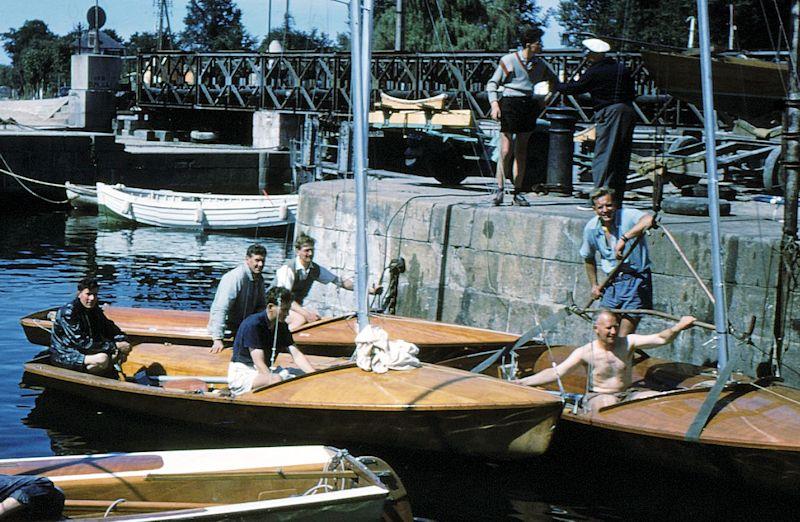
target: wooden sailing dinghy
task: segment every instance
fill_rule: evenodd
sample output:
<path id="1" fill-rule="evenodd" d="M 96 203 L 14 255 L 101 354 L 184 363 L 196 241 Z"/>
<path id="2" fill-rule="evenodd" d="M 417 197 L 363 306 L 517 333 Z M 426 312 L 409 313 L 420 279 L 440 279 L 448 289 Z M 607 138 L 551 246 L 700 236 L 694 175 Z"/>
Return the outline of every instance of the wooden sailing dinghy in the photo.
<path id="1" fill-rule="evenodd" d="M 336 448 L 321 446 L 288 446 L 279 447 L 245 448 L 43 457 L 0 460 L 0 469 L 4 474 L 46 476 L 66 493 L 64 516 L 81 520 L 240 520 L 244 521 L 297 519 L 378 521 L 385 515 L 392 520 L 413 520 L 402 483 L 386 463 L 374 457 L 358 458 Z M 385 484 L 376 473 L 387 478 Z"/>
<path id="2" fill-rule="evenodd" d="M 102 210 L 116 217 L 141 224 L 157 226 L 206 230 L 223 230 L 261 228 L 287 225 L 294 222 L 298 201 L 298 195 L 224 195 L 178 192 L 167 190 L 153 190 L 132 188 L 121 185 L 107 185 L 103 183 L 97 183 L 97 192 L 98 202 Z"/>
<path id="3" fill-rule="evenodd" d="M 311 356 L 312 363 L 320 370 L 233 398 L 202 386 L 186 390 L 139 384 L 132 379 L 116 380 L 50 366 L 47 355 L 25 364 L 24 383 L 54 389 L 117 408 L 230 430 L 259 431 L 281 435 L 294 442 L 347 441 L 449 452 L 504 459 L 512 459 L 538 455 L 546 450 L 561 409 L 561 402 L 545 392 L 507 383 L 472 373 L 429 365 L 406 371 L 393 371 L 383 374 L 364 371 L 346 360 Z M 128 377 L 144 369 L 152 376 L 213 376 L 203 381 L 225 381 L 230 353 L 215 354 L 189 346 L 177 345 L 142 344 L 134 347 L 122 370 Z M 286 368 L 293 366 L 287 354 L 279 354 L 277 364 Z"/>
<path id="4" fill-rule="evenodd" d="M 784 490 L 796 495 L 800 468 L 800 390 L 778 384 L 760 383 L 740 374 L 734 374 L 731 382 L 724 390 L 708 423 L 697 441 L 686 440 L 686 435 L 716 377 L 708 368 L 640 355 L 634 360 L 632 384 L 660 391 L 659 395 L 647 398 L 624 401 L 592 413 L 583 413 L 569 406 L 565 407 L 557 440 L 560 447 L 590 447 L 594 453 L 600 447 L 610 455 L 623 454 L 646 462 L 693 473 L 701 473 L 745 484 Z M 550 367 L 553 359 L 558 364 L 571 353 L 573 346 L 552 347 L 552 360 L 545 346 L 531 346 L 518 350 L 518 377 L 524 377 Z M 562 382 L 567 393 L 584 394 L 587 376 L 582 368 L 562 377 Z M 473 355 L 442 362 L 446 367 L 472 368 L 485 357 Z M 499 376 L 500 361 L 485 371 L 486 375 Z M 551 384 L 548 389 L 558 391 L 557 384 Z"/>
<path id="5" fill-rule="evenodd" d="M 517 335 L 485 329 L 390 315 L 370 314 L 370 323 L 384 329 L 392 339 L 403 339 L 420 347 L 420 359 L 426 362 L 434 362 L 468 353 L 511 345 L 518 339 Z M 199 311 L 185 311 L 107 306 L 104 310 L 105 315 L 119 326 L 131 339 L 133 343 L 153 342 L 210 346 L 211 338 L 207 331 L 208 313 Z M 351 314 L 322 320 L 304 325 L 292 334 L 296 343 L 305 353 L 333 356 L 349 356 L 353 351 L 357 325 L 355 315 Z M 57 308 L 52 308 L 30 314 L 20 320 L 28 340 L 33 343 L 45 346 L 49 345 L 53 319 Z"/>

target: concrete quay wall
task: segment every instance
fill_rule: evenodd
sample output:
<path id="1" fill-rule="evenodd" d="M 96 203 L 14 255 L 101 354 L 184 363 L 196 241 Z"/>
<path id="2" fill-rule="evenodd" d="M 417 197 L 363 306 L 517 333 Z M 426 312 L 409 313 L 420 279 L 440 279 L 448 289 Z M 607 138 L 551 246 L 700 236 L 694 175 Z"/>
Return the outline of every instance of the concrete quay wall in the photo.
<path id="1" fill-rule="evenodd" d="M 583 263 L 577 253 L 585 224 L 594 214 L 575 208 L 586 201 L 557 197 L 536 197 L 531 208 L 490 206 L 486 189 L 459 190 L 386 179 L 370 182 L 368 197 L 368 237 L 370 282 L 376 281 L 391 259 L 403 256 L 408 270 L 400 278 L 398 314 L 520 333 L 564 307 L 570 292 L 580 307 L 586 304 L 589 289 Z M 730 322 L 741 331 L 755 315 L 754 348 L 734 343 L 731 353 L 738 369 L 753 376 L 771 346 L 780 223 L 774 220 L 772 211 L 757 204 L 734 202 L 733 216 L 722 219 L 724 280 Z M 317 239 L 316 260 L 342 276 L 351 277 L 354 270 L 355 200 L 352 181 L 337 180 L 303 185 L 296 234 L 303 230 Z M 649 238 L 654 267 L 654 308 L 677 315 L 691 314 L 713 324 L 713 305 L 662 232 L 655 230 Z M 711 256 L 708 218 L 662 215 L 662 222 L 668 227 L 710 289 Z M 671 346 L 658 350 L 658 356 L 699 364 L 717 360 L 713 332 L 696 328 L 682 334 Z M 309 298 L 324 313 L 340 313 L 354 310 L 353 294 L 330 285 L 315 285 Z M 592 337 L 590 323 L 570 315 L 547 336 L 552 343 L 580 343 Z M 787 366 L 800 369 L 797 291 L 792 294 L 793 307 L 787 311 L 789 348 L 783 360 Z M 639 332 L 653 332 L 668 326 L 662 319 L 644 318 Z M 787 382 L 800 384 L 800 375 L 791 369 L 783 369 Z"/>
<path id="2" fill-rule="evenodd" d="M 193 192 L 207 192 L 237 194 L 259 194 L 261 177 L 265 180 L 269 193 L 285 190 L 284 184 L 291 181 L 288 152 L 238 146 L 181 144 L 152 144 L 143 140 L 116 140 L 113 134 L 74 131 L 20 132 L 0 131 L 0 152 L 12 171 L 19 175 L 39 181 L 60 185 L 68 181 L 75 184 L 120 183 L 135 187 L 168 189 Z M 0 174 L 0 199 L 19 209 L 39 201 L 10 176 Z M 29 182 L 24 183 L 39 196 L 58 201 L 66 199 L 63 188 Z"/>

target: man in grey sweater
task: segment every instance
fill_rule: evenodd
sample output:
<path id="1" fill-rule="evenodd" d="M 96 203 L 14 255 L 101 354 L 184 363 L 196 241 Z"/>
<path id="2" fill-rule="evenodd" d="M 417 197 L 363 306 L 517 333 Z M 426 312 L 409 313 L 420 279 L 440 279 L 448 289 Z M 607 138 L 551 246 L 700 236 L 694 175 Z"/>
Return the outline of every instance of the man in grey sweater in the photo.
<path id="1" fill-rule="evenodd" d="M 530 206 L 521 191 L 526 169 L 527 150 L 529 139 L 536 126 L 537 118 L 541 108 L 533 97 L 535 85 L 545 80 L 552 84 L 558 80 L 547 64 L 536 56 L 542 51 L 542 30 L 538 28 L 529 28 L 522 33 L 521 39 L 522 49 L 502 57 L 493 75 L 487 84 L 487 92 L 491 107 L 491 118 L 501 121 L 500 154 L 496 172 L 498 188 L 493 201 L 494 206 L 502 204 L 504 193 L 504 182 L 513 157 L 513 181 L 514 189 L 513 204 L 521 206 Z"/>
<path id="2" fill-rule="evenodd" d="M 266 306 L 264 281 L 262 275 L 266 254 L 266 248 L 258 243 L 249 246 L 243 263 L 236 268 L 224 274 L 217 289 L 211 308 L 208 329 L 213 341 L 211 352 L 216 354 L 224 349 L 223 342 L 226 330 L 234 333 L 243 319 L 256 312 L 263 310 Z"/>

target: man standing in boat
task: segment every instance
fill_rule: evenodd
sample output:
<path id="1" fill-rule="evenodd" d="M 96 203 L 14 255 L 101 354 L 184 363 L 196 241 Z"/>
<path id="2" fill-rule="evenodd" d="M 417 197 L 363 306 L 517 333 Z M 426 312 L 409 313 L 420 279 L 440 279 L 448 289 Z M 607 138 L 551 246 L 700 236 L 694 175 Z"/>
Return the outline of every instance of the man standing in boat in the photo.
<path id="1" fill-rule="evenodd" d="M 292 301 L 287 320 L 290 330 L 294 330 L 305 323 L 317 321 L 321 318 L 316 311 L 303 306 L 304 301 L 311 289 L 312 285 L 316 281 L 326 284 L 332 283 L 341 288 L 352 291 L 354 287 L 353 280 L 348 278 L 343 280 L 325 268 L 313 262 L 315 243 L 315 239 L 301 232 L 294 244 L 296 256 L 293 262 L 284 264 L 277 270 L 274 286 L 284 288 L 291 291 Z M 369 294 L 375 294 L 381 291 L 380 287 L 373 286 L 369 290 Z"/>
<path id="2" fill-rule="evenodd" d="M 522 49 L 502 57 L 493 75 L 487 84 L 487 92 L 491 108 L 491 118 L 500 121 L 500 151 L 496 174 L 498 187 L 492 202 L 495 207 L 503 203 L 505 178 L 513 163 L 512 177 L 514 186 L 513 205 L 530 206 L 521 192 L 525 174 L 529 138 L 535 129 L 541 108 L 533 97 L 535 85 L 543 81 L 554 83 L 557 79 L 547 64 L 537 56 L 542 50 L 542 30 L 538 28 L 528 28 L 522 34 L 521 39 Z"/>
<path id="3" fill-rule="evenodd" d="M 586 410 L 595 412 L 604 407 L 625 400 L 647 397 L 659 393 L 653 390 L 631 387 L 634 350 L 658 347 L 671 343 L 680 332 L 692 326 L 696 319 L 691 316 L 684 316 L 673 326 L 655 334 L 645 335 L 633 334 L 625 336 L 618 334 L 620 328 L 618 315 L 608 311 L 601 311 L 594 324 L 596 339 L 574 350 L 564 361 L 552 368 L 548 368 L 533 375 L 516 381 L 517 383 L 530 386 L 538 386 L 554 382 L 581 365 L 586 367 L 589 380 L 588 393 L 584 398 L 583 405 Z"/>
<path id="4" fill-rule="evenodd" d="M 248 316 L 265 308 L 265 287 L 262 274 L 266 256 L 266 248 L 259 244 L 253 244 L 248 247 L 245 259 L 243 263 L 225 274 L 221 279 L 211 306 L 208 329 L 213 341 L 211 353 L 217 353 L 223 350 L 223 341 L 226 329 L 235 333 L 241 322 Z"/>
<path id="5" fill-rule="evenodd" d="M 610 49 L 609 44 L 595 37 L 581 42 L 587 50 L 586 60 L 590 65 L 578 79 L 564 83 L 559 83 L 554 87 L 559 92 L 569 95 L 589 93 L 592 99 L 596 129 L 596 134 L 592 172 L 595 187 L 609 187 L 615 189 L 615 201 L 618 208 L 622 207 L 629 168 L 633 135 L 637 117 L 633 107 L 635 96 L 635 87 L 630 69 L 623 64 L 605 55 Z"/>
<path id="6" fill-rule="evenodd" d="M 78 282 L 76 297 L 58 310 L 53 325 L 50 348 L 50 359 L 54 365 L 68 369 L 100 375 L 109 375 L 114 372 L 114 365 L 124 362 L 131 349 L 126 337 L 113 321 L 109 320 L 98 305 L 98 296 L 99 284 L 95 278 L 85 277 Z"/>
<path id="7" fill-rule="evenodd" d="M 651 265 L 646 238 L 641 237 L 646 230 L 654 226 L 654 217 L 650 214 L 631 208 L 617 208 L 614 189 L 599 187 L 589 195 L 596 215 L 585 225 L 580 252 L 591 288 L 593 298 L 601 299 L 600 306 L 609 309 L 652 309 L 652 282 Z M 642 316 L 634 314 L 626 314 L 621 318 L 619 336 L 626 336 L 635 332 Z M 615 270 L 618 263 L 623 263 L 603 289 L 598 282 L 596 258 L 599 253 L 601 268 L 607 276 Z"/>
<path id="8" fill-rule="evenodd" d="M 285 320 L 292 302 L 291 293 L 284 288 L 272 287 L 266 294 L 266 310 L 249 315 L 240 325 L 234 341 L 232 358 L 228 370 L 228 382 L 230 391 L 234 396 L 258 389 L 303 373 L 309 373 L 315 370 L 303 353 L 295 347 L 292 337 Z M 279 351 L 288 351 L 299 369 L 270 369 L 270 365 Z"/>

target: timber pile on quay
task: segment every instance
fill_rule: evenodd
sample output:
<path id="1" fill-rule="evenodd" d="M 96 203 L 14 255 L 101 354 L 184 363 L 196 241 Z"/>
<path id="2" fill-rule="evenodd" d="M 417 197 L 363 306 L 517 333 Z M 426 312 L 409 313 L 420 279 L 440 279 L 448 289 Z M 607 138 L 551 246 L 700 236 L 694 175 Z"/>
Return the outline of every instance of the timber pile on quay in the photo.
<path id="1" fill-rule="evenodd" d="M 531 197 L 532 207 L 491 206 L 490 181 L 472 177 L 458 188 L 445 188 L 420 178 L 372 178 L 369 185 L 368 208 L 369 280 L 377 280 L 393 258 L 404 257 L 408 269 L 400 278 L 397 314 L 518 333 L 523 332 L 568 304 L 570 293 L 581 307 L 590 293 L 583 264 L 578 252 L 584 226 L 594 213 L 577 208 L 588 204 L 586 199 L 549 195 Z M 731 326 L 744 331 L 754 315 L 753 346 L 736 346 L 731 350 L 736 369 L 754 376 L 758 365 L 766 360 L 771 343 L 775 288 L 782 213 L 767 203 L 733 200 L 731 216 L 722 218 L 723 271 Z M 354 185 L 349 179 L 303 184 L 296 227 L 318 239 L 317 261 L 345 274 L 352 274 L 355 219 Z M 676 315 L 692 314 L 703 320 L 713 319 L 713 305 L 660 228 L 648 237 L 653 262 L 654 308 Z M 660 218 L 673 235 L 707 286 L 711 278 L 709 217 L 661 214 Z M 658 353 L 662 357 L 701 365 L 717 360 L 710 333 L 695 328 Z M 309 295 L 322 313 L 332 315 L 353 310 L 352 295 L 318 284 Z M 572 315 L 549 332 L 548 342 L 572 344 L 585 342 L 591 335 L 591 325 Z M 790 348 L 783 359 L 787 367 L 797 367 L 800 357 Z M 792 345 L 800 332 L 800 321 L 791 321 L 787 337 Z M 656 330 L 664 324 L 646 316 L 640 331 Z M 800 384 L 800 375 L 788 371 L 783 375 L 788 384 Z M 791 299 L 787 317 L 800 317 L 796 299 Z M 648 210 L 650 200 L 626 201 L 629 206 Z"/>

